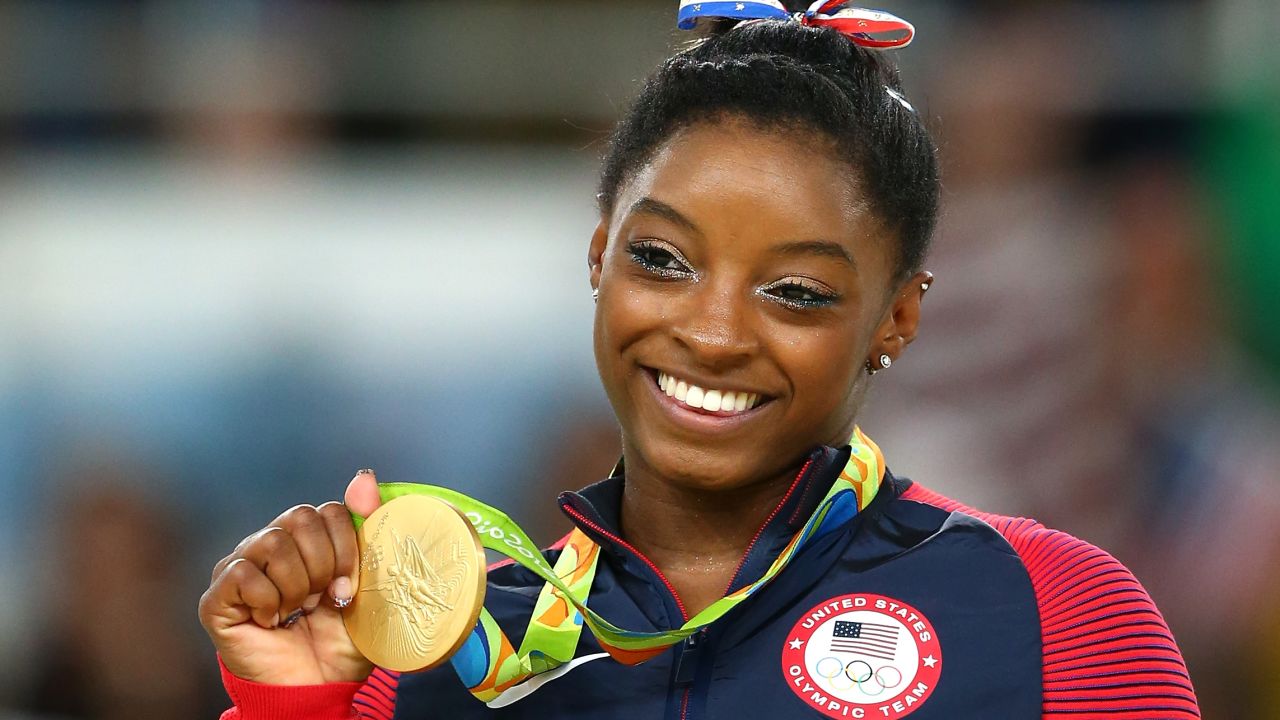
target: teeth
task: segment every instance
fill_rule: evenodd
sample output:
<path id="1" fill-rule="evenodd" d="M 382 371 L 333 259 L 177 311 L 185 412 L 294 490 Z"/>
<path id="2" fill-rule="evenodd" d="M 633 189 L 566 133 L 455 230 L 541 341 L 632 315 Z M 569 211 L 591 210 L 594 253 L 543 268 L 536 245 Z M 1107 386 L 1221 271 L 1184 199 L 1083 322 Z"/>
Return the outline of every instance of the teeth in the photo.
<path id="1" fill-rule="evenodd" d="M 703 400 L 702 407 L 709 411 L 719 411 L 722 398 L 722 392 L 715 390 L 710 390 L 706 392 Z"/>
<path id="2" fill-rule="evenodd" d="M 705 391 L 701 388 L 697 386 L 690 386 L 686 398 L 685 403 L 693 407 L 702 407 L 705 395 Z"/>
<path id="3" fill-rule="evenodd" d="M 760 394 L 752 393 L 706 389 L 676 378 L 665 373 L 659 373 L 658 384 L 661 390 L 669 396 L 691 407 L 713 412 L 743 412 L 757 406 L 760 401 Z"/>
<path id="4" fill-rule="evenodd" d="M 714 409 L 722 411 L 732 411 L 735 409 L 736 401 L 736 393 L 732 392 L 726 392 L 724 394 L 719 407 Z"/>

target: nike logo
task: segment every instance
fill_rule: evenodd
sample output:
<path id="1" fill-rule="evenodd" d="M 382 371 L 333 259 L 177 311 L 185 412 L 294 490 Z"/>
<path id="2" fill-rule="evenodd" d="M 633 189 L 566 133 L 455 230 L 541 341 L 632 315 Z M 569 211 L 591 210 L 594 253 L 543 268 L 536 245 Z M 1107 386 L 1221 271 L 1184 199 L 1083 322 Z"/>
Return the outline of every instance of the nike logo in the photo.
<path id="1" fill-rule="evenodd" d="M 519 701 L 530 695 L 546 684 L 566 674 L 575 668 L 592 661 L 610 657 L 608 653 L 602 652 L 595 654 L 579 657 L 550 671 L 532 677 L 524 682 L 510 688 L 486 704 L 490 708 L 501 708 Z"/>

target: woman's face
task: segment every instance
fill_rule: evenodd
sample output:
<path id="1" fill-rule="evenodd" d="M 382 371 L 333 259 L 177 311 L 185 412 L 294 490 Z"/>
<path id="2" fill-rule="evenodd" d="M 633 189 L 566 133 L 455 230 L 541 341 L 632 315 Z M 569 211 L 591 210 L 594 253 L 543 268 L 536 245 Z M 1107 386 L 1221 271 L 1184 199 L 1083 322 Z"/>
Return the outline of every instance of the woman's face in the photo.
<path id="1" fill-rule="evenodd" d="M 851 181 L 849 171 L 816 142 L 803 142 L 735 120 L 695 125 L 676 134 L 618 193 L 612 215 L 596 230 L 588 257 L 599 292 L 595 326 L 595 353 L 601 378 L 622 428 L 627 462 L 689 487 L 727 490 L 792 472 L 798 460 L 818 444 L 845 445 L 866 385 L 865 362 L 885 351 L 894 357 L 913 336 L 920 290 L 898 292 L 891 279 L 894 246 Z"/>

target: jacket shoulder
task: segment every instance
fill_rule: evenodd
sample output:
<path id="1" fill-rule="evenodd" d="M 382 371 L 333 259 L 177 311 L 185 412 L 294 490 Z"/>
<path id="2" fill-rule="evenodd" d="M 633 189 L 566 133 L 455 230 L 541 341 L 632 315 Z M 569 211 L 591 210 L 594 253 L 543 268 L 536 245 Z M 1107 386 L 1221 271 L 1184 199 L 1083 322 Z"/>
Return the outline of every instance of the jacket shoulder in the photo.
<path id="1" fill-rule="evenodd" d="M 1040 616 L 1043 653 L 1044 718 L 1079 717 L 1081 713 L 1118 714 L 1131 717 L 1200 718 L 1199 711 L 1185 663 L 1166 623 L 1148 594 L 1131 572 L 1106 551 L 1062 531 L 1051 529 L 1034 520 L 982 512 L 913 483 L 900 498 L 967 515 L 989 524 L 1006 539 L 1023 562 L 1032 583 Z"/>

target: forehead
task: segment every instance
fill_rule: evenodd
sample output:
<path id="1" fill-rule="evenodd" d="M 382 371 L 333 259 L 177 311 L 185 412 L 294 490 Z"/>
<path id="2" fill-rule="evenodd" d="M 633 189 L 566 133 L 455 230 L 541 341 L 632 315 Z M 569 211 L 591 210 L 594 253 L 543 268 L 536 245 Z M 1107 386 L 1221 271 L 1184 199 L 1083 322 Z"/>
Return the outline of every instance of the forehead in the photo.
<path id="1" fill-rule="evenodd" d="M 840 160 L 826 138 L 799 137 L 734 119 L 694 124 L 675 133 L 624 187 L 616 205 L 621 215 L 641 198 L 652 198 L 676 208 L 696 222 L 705 232 L 731 235 L 738 239 L 793 240 L 822 239 L 840 242 L 861 262 L 882 253 L 876 240 L 884 234 L 859 186 L 855 171 Z"/>

